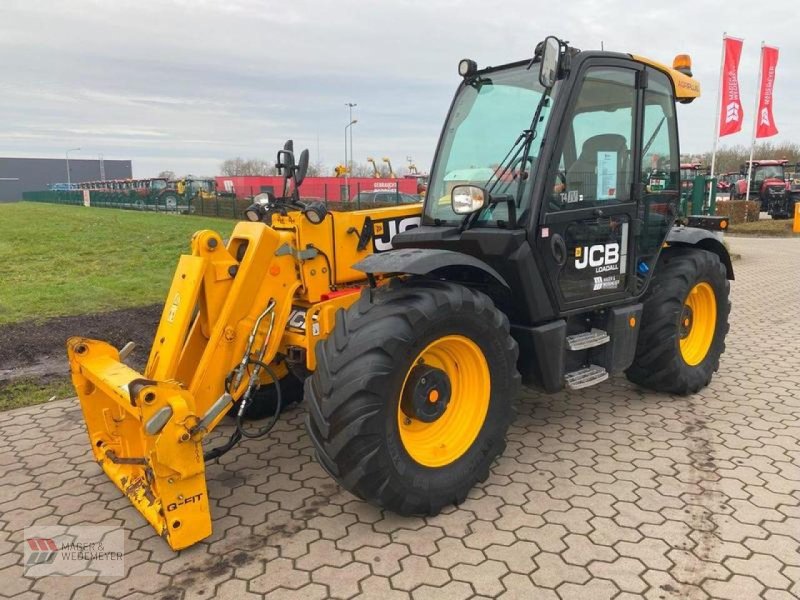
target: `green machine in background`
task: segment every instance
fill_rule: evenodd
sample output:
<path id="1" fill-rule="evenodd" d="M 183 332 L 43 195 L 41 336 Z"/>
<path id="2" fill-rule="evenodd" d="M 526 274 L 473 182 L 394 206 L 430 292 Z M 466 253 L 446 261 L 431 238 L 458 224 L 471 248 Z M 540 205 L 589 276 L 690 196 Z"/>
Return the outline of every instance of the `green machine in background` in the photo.
<path id="1" fill-rule="evenodd" d="M 710 176 L 708 168 L 703 166 L 699 163 L 682 163 L 680 167 L 680 191 L 679 218 L 694 220 L 702 218 L 707 221 L 709 217 L 714 217 L 716 210 L 717 188 L 717 178 Z"/>

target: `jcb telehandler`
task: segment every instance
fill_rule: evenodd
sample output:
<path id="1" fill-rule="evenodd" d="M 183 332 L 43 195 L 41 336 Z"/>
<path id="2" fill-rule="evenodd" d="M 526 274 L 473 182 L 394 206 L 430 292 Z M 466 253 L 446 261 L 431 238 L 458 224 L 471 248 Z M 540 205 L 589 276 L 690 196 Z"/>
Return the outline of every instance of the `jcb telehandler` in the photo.
<path id="1" fill-rule="evenodd" d="M 502 452 L 520 382 L 552 391 L 587 387 L 623 371 L 635 383 L 663 393 L 690 394 L 708 385 L 718 367 L 728 326 L 731 261 L 717 233 L 675 222 L 680 189 L 676 102 L 690 102 L 701 93 L 683 57 L 674 69 L 635 55 L 577 50 L 551 36 L 538 45 L 533 58 L 482 70 L 470 59 L 459 63 L 460 82 L 439 140 L 424 204 L 354 212 L 328 212 L 323 205 L 301 202 L 298 192 L 309 160 L 305 150 L 296 162 L 291 142 L 277 156 L 286 178 L 283 196 L 253 204 L 226 244 L 213 231 L 199 231 L 192 239 L 191 254 L 180 258 L 144 374 L 127 367 L 119 350 L 103 342 L 74 337 L 67 342 L 70 364 L 95 457 L 107 474 L 174 549 L 189 546 L 212 532 L 204 466 L 243 438 L 263 435 L 288 403 L 305 400 L 307 430 L 322 466 L 347 490 L 367 501 L 403 514 L 435 514 L 446 505 L 460 503 Z M 231 410 L 237 423 L 231 438 L 218 448 L 203 447 L 203 440 Z M 267 424 L 245 423 L 246 415 L 268 417 Z"/>

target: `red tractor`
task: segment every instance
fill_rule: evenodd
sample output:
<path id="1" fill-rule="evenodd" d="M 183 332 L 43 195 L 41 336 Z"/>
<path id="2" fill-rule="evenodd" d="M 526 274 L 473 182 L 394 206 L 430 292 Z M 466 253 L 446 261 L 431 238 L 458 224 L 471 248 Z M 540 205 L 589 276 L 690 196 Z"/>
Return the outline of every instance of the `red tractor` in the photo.
<path id="1" fill-rule="evenodd" d="M 793 213 L 793 203 L 789 184 L 786 179 L 786 167 L 789 161 L 785 159 L 779 160 L 752 160 L 752 169 L 749 192 L 751 200 L 760 202 L 761 206 L 760 210 L 766 212 L 774 219 L 788 219 Z M 745 177 L 737 181 L 734 187 L 733 197 L 736 201 L 746 199 L 748 190 L 746 177 L 750 164 L 746 163 L 741 166 L 740 173 Z"/>
<path id="2" fill-rule="evenodd" d="M 741 173 L 737 172 L 730 172 L 728 173 L 723 173 L 718 176 L 717 191 L 725 193 L 731 193 L 734 189 L 736 182 L 742 179 Z"/>

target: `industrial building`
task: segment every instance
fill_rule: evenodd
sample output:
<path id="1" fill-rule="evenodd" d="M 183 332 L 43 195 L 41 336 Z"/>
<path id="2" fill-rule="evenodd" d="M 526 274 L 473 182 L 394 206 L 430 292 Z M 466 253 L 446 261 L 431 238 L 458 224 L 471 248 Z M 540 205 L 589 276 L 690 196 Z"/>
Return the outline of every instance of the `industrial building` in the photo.
<path id="1" fill-rule="evenodd" d="M 0 157 L 0 202 L 21 200 L 23 192 L 46 190 L 49 185 L 70 181 L 76 183 L 101 179 L 126 179 L 132 177 L 132 162 L 128 160 L 109 160 L 70 158 L 68 164 L 66 158 L 30 158 Z M 67 173 L 67 163 L 69 166 L 69 178 Z"/>

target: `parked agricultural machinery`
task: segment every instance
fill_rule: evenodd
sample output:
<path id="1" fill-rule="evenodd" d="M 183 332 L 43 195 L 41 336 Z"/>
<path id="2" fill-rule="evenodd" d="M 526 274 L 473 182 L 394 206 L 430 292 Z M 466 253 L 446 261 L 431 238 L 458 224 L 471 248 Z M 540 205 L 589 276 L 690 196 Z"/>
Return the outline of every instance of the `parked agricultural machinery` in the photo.
<path id="1" fill-rule="evenodd" d="M 741 165 L 740 172 L 743 178 L 737 181 L 733 195 L 735 200 L 743 200 L 749 197 L 750 200 L 759 202 L 761 206 L 761 211 L 766 212 L 774 219 L 789 219 L 794 213 L 794 197 L 792 193 L 791 185 L 786 176 L 786 171 L 789 161 L 785 159 L 778 160 L 755 160 Z M 749 190 L 746 177 L 751 170 Z"/>

